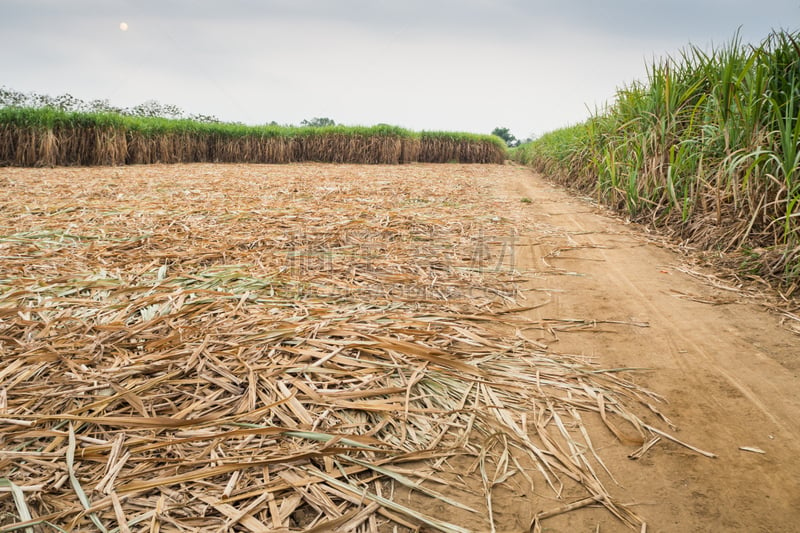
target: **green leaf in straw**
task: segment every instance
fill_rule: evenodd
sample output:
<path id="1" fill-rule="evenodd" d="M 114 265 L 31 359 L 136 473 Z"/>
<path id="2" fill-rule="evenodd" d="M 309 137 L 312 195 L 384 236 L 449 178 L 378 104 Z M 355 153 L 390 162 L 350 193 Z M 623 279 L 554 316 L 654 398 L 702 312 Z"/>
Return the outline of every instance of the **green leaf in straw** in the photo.
<path id="1" fill-rule="evenodd" d="M 0 487 L 6 486 L 10 488 L 13 500 L 17 508 L 21 522 L 32 520 L 32 516 L 26 504 L 23 492 L 19 487 L 10 480 L 6 478 L 0 478 Z M 32 533 L 34 529 L 30 528 L 26 528 L 26 533 Z"/>
<path id="2" fill-rule="evenodd" d="M 66 460 L 70 482 L 84 508 L 88 510 L 91 506 L 88 497 L 81 486 L 74 469 L 74 458 L 76 446 L 76 438 L 73 426 L 69 424 L 69 435 L 68 448 L 66 454 Z M 102 533 L 109 533 L 95 513 L 89 515 L 92 521 Z"/>

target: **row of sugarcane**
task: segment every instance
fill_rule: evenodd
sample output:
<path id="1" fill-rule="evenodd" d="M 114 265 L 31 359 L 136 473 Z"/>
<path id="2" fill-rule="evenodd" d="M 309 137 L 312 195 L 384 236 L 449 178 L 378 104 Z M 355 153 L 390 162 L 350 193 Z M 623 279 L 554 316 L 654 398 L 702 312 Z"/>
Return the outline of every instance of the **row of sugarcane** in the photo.
<path id="1" fill-rule="evenodd" d="M 392 126 L 355 127 L 343 126 L 317 127 L 255 126 L 227 123 L 207 123 L 184 120 L 133 117 L 114 114 L 66 112 L 47 108 L 0 108 L 0 166 L 78 166 L 210 162 L 275 164 L 298 162 L 351 163 L 362 164 L 449 163 L 500 164 L 506 159 L 506 148 L 501 139 L 491 135 L 443 132 L 415 132 Z"/>
<path id="2" fill-rule="evenodd" d="M 651 63 L 646 81 L 633 83 L 619 90 L 613 103 L 597 112 L 587 122 L 555 131 L 517 149 L 511 156 L 521 163 L 534 166 L 563 183 L 581 190 L 636 219 L 681 235 L 683 239 L 706 249 L 743 252 L 741 265 L 746 273 L 779 278 L 791 285 L 800 279 L 800 33 L 775 31 L 757 46 L 743 44 L 738 36 L 724 46 L 707 51 L 691 46 L 677 55 Z"/>

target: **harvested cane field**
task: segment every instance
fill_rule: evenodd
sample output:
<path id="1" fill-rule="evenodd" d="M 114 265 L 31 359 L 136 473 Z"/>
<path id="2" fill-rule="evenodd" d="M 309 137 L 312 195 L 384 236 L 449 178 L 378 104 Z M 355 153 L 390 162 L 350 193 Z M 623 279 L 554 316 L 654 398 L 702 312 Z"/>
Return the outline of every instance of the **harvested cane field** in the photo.
<path id="1" fill-rule="evenodd" d="M 631 228 L 597 213 L 596 207 L 558 195 L 528 170 L 506 166 L 416 165 L 389 167 L 309 165 L 188 165 L 0 170 L 0 531 L 645 531 L 737 530 L 791 531 L 798 496 L 787 489 L 798 474 L 796 412 L 793 313 L 769 314 L 739 294 L 721 289 Z"/>

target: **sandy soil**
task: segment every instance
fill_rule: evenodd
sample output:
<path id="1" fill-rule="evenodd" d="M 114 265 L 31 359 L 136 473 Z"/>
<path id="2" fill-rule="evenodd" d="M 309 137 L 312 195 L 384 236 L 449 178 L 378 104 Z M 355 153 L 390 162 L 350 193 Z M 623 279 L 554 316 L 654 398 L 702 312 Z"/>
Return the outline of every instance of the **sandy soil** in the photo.
<path id="1" fill-rule="evenodd" d="M 498 198 L 519 198 L 519 209 L 527 210 L 537 229 L 520 237 L 516 265 L 526 276 L 532 302 L 550 302 L 529 313 L 530 319 L 570 318 L 649 323 L 649 327 L 599 325 L 596 329 L 576 330 L 541 339 L 554 351 L 597 356 L 604 366 L 647 368 L 636 374 L 643 385 L 668 399 L 664 411 L 678 427 L 677 437 L 718 455 L 716 459 L 707 459 L 671 443 L 663 443 L 638 461 L 629 460 L 620 445 L 610 445 L 601 453 L 619 483 L 606 486 L 620 501 L 629 503 L 648 522 L 648 531 L 721 531 L 778 532 L 799 531 L 800 508 L 800 337 L 781 327 L 779 317 L 756 304 L 738 301 L 737 295 L 678 270 L 686 261 L 675 253 L 651 243 L 642 236 L 641 229 L 606 214 L 589 202 L 572 197 L 526 169 L 509 167 L 496 187 Z M 543 521 L 543 531 L 623 531 L 627 530 L 606 513 L 585 509 Z M 536 509 L 520 510 L 520 499 L 508 504 L 507 512 L 520 515 L 516 521 L 520 526 Z M 746 451 L 742 447 L 758 449 L 765 453 Z"/>

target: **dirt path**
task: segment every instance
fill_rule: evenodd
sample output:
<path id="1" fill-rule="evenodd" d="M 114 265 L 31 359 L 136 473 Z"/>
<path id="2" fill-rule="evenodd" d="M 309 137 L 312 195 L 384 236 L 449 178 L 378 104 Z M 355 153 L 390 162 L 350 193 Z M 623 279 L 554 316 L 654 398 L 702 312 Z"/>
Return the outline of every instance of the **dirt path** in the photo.
<path id="1" fill-rule="evenodd" d="M 667 442 L 638 462 L 630 460 L 615 447 L 602 452 L 621 486 L 609 490 L 621 501 L 635 503 L 636 512 L 648 521 L 649 531 L 730 531 L 797 532 L 800 504 L 800 337 L 781 328 L 777 317 L 750 303 L 736 303 L 736 294 L 721 290 L 676 269 L 683 261 L 676 254 L 646 242 L 636 228 L 601 213 L 589 203 L 569 196 L 526 169 L 510 168 L 496 190 L 499 197 L 520 199 L 520 208 L 528 211 L 538 229 L 521 237 L 516 267 L 528 274 L 531 301 L 551 301 L 528 314 L 534 319 L 562 318 L 649 323 L 649 328 L 599 324 L 596 329 L 577 330 L 544 339 L 554 351 L 597 356 L 604 366 L 650 368 L 640 374 L 641 383 L 669 400 L 664 410 L 678 428 L 677 437 L 718 455 L 717 459 L 707 459 Z M 545 531 L 625 531 L 612 517 L 588 510 L 550 519 L 544 523 Z M 765 453 L 745 452 L 742 447 L 758 448 Z"/>

